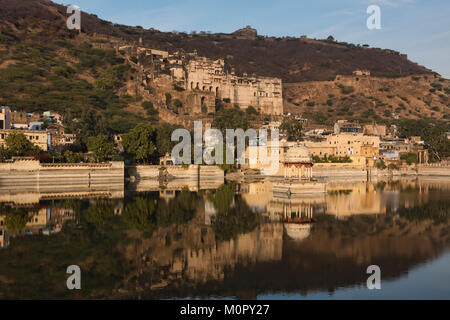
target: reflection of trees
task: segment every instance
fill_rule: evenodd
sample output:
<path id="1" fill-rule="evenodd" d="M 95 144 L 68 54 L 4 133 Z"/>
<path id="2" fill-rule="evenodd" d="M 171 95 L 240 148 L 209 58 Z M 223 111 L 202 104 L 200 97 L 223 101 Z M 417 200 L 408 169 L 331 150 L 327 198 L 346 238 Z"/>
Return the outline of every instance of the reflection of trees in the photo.
<path id="1" fill-rule="evenodd" d="M 87 222 L 91 223 L 97 226 L 101 226 L 105 225 L 108 220 L 114 216 L 114 209 L 111 203 L 103 200 L 96 200 L 95 204 L 90 205 L 85 212 L 85 217 Z"/>
<path id="2" fill-rule="evenodd" d="M 6 228 L 12 235 L 16 235 L 25 229 L 26 225 L 29 220 L 33 215 L 29 213 L 27 208 L 13 208 L 5 206 L 2 206 L 2 215 L 5 215 L 5 224 Z"/>
<path id="3" fill-rule="evenodd" d="M 157 225 L 162 227 L 166 227 L 175 224 L 179 225 L 185 223 L 189 221 L 194 217 L 196 209 L 198 205 L 198 198 L 196 194 L 184 189 L 178 196 L 167 204 L 165 201 L 161 200 L 158 203 L 157 215 L 156 216 Z"/>
<path id="4" fill-rule="evenodd" d="M 227 241 L 240 234 L 244 234 L 253 231 L 259 224 L 258 214 L 252 211 L 245 201 L 241 198 L 238 198 L 235 203 L 234 207 L 224 212 L 220 212 L 213 218 L 212 226 L 218 240 Z"/>
<path id="5" fill-rule="evenodd" d="M 401 207 L 395 212 L 400 216 L 410 221 L 417 221 L 432 220 L 436 223 L 445 223 L 449 219 L 450 213 L 450 200 L 445 199 L 443 200 L 439 200 L 433 201 L 429 203 L 425 206 L 421 206 L 409 208 Z"/>
<path id="6" fill-rule="evenodd" d="M 213 204 L 218 213 L 226 213 L 230 208 L 233 202 L 235 192 L 234 191 L 234 186 L 230 184 L 225 184 L 218 188 L 216 192 L 208 197 L 208 198 Z"/>
<path id="7" fill-rule="evenodd" d="M 153 233 L 155 227 L 155 223 L 153 219 L 156 207 L 153 201 L 146 198 L 138 197 L 131 202 L 127 204 L 124 211 L 123 216 L 124 221 L 131 227 L 143 232 Z"/>
<path id="8" fill-rule="evenodd" d="M 161 227 L 166 227 L 175 224 L 183 224 L 189 221 L 194 217 L 196 209 L 198 205 L 198 199 L 197 195 L 185 189 L 178 194 L 176 198 L 167 203 L 163 199 L 157 200 L 141 197 L 137 197 L 132 200 L 126 205 L 123 216 L 124 221 L 131 227 L 146 233 L 150 234 L 158 228 Z"/>

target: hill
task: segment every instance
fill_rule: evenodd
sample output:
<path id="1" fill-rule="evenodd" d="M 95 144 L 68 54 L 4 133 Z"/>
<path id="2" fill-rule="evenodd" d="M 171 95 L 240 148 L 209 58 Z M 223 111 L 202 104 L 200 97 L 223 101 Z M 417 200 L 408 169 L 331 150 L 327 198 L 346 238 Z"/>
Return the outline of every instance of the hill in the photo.
<path id="1" fill-rule="evenodd" d="M 66 29 L 66 7 L 46 0 L 0 0 L 0 103 L 29 112 L 49 110 L 65 113 L 67 121 L 84 116 L 89 118 L 102 130 L 106 128 L 108 132 L 124 132 L 139 121 L 158 121 L 152 105 L 159 111 L 159 118 L 169 122 L 185 123 L 189 116 L 189 109 L 179 116 L 166 109 L 161 99 L 168 91 L 184 105 L 188 104 L 182 94 L 164 87 L 164 91 L 156 86 L 153 91 L 143 90 L 138 65 L 133 62 L 133 58 L 115 50 L 113 43 L 136 44 L 150 48 L 166 50 L 172 53 L 179 51 L 196 52 L 201 56 L 225 59 L 227 70 L 235 69 L 236 74 L 251 74 L 282 78 L 284 85 L 285 112 L 302 114 L 317 122 L 332 121 L 337 117 L 359 117 L 368 120 L 390 120 L 398 116 L 408 118 L 419 118 L 424 116 L 441 119 L 449 115 L 449 82 L 430 70 L 408 60 L 407 56 L 394 51 L 338 42 L 331 38 L 324 40 L 288 37 L 280 38 L 260 36 L 255 29 L 248 27 L 229 34 L 162 32 L 152 29 L 115 24 L 83 12 L 81 33 Z M 354 70 L 368 70 L 372 73 L 369 79 L 351 77 Z M 86 114 L 93 111 L 96 116 Z"/>

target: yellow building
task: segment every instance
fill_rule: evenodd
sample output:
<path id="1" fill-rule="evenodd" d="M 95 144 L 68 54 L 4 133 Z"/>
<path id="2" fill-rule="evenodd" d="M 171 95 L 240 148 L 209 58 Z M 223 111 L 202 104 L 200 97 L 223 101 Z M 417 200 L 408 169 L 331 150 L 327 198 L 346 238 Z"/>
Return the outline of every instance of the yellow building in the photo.
<path id="1" fill-rule="evenodd" d="M 49 134 L 47 132 L 41 131 L 19 130 L 0 130 L 0 146 L 4 146 L 6 137 L 11 133 L 21 133 L 25 135 L 30 141 L 31 142 L 40 149 L 44 151 L 48 151 Z"/>
<path id="2" fill-rule="evenodd" d="M 329 135 L 325 141 L 319 142 L 314 142 L 308 141 L 304 142 L 305 146 L 309 149 L 312 155 L 321 157 L 326 156 L 335 156 L 339 157 L 352 156 L 357 156 L 374 157 L 378 156 L 380 144 L 380 137 L 376 136 L 369 136 L 361 134 L 343 133 L 339 134 Z"/>

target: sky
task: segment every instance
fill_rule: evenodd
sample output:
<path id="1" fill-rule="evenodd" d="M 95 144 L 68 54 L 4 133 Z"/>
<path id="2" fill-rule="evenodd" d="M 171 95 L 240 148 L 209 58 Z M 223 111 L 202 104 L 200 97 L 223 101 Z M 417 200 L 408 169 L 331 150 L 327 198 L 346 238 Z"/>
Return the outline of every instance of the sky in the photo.
<path id="1" fill-rule="evenodd" d="M 147 28 L 153 28 L 163 31 L 205 31 L 230 33 L 247 25 L 257 29 L 259 35 L 278 36 L 297 36 L 306 35 L 311 38 L 323 39 L 331 35 L 337 40 L 358 44 L 368 44 L 372 47 L 387 48 L 406 53 L 409 59 L 435 71 L 450 80 L 450 0 L 276 0 L 112 0 L 75 0 L 71 2 L 56 0 L 57 3 L 78 5 L 83 11 L 95 14 L 103 19 L 116 23 Z M 369 30 L 366 24 L 368 17 L 367 8 L 374 4 L 381 8 L 381 29 Z"/>

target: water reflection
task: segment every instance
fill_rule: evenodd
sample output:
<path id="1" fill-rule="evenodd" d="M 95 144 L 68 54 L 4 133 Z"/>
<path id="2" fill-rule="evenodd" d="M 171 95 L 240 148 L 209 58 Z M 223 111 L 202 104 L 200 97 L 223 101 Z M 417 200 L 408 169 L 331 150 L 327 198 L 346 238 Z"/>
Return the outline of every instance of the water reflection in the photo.
<path id="1" fill-rule="evenodd" d="M 242 185 L 233 184 L 200 186 L 178 185 L 172 187 L 149 184 L 131 186 L 124 197 L 105 197 L 92 194 L 90 199 L 58 195 L 36 203 L 19 201 L 1 197 L 0 226 L 0 291 L 1 298 L 149 298 L 228 296 L 242 298 L 256 298 L 260 295 L 276 292 L 308 294 L 315 291 L 329 291 L 364 283 L 366 279 L 365 268 L 371 264 L 381 265 L 384 279 L 396 279 L 419 264 L 439 256 L 449 245 L 450 182 L 420 178 L 366 182 L 329 182 L 326 194 L 291 197 L 272 193 L 272 183 L 265 182 Z M 83 271 L 83 291 L 71 292 L 65 288 L 65 267 L 78 264 Z"/>

